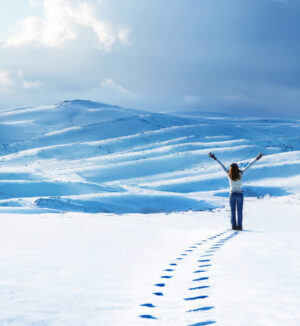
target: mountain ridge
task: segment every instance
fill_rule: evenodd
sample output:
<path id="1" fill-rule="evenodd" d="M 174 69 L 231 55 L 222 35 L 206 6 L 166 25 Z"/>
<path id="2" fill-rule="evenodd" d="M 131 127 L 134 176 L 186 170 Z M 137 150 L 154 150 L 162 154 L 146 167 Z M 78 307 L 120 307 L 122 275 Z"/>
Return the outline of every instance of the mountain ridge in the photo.
<path id="1" fill-rule="evenodd" d="M 225 197 L 228 191 L 226 177 L 219 168 L 206 154 L 213 150 L 225 164 L 235 161 L 242 165 L 262 151 L 266 156 L 250 170 L 245 185 L 245 195 L 258 197 L 269 196 L 281 196 L 297 192 L 298 168 L 300 160 L 300 122 L 283 119 L 250 119 L 246 117 L 223 117 L 219 115 L 188 117 L 123 108 L 118 106 L 84 100 L 65 100 L 54 105 L 26 108 L 22 107 L 20 110 L 0 112 L 0 183 L 2 184 L 0 208 L 7 211 L 26 210 L 75 210 L 89 212 L 144 212 L 200 210 L 211 210 L 225 205 Z M 281 176 L 289 178 L 287 182 L 282 184 Z"/>

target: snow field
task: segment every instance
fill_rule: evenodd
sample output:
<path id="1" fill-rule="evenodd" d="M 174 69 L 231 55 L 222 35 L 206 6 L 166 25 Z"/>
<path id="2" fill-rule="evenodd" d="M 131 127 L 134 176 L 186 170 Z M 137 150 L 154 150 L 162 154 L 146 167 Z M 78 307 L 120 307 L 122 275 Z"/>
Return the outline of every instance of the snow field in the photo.
<path id="1" fill-rule="evenodd" d="M 299 155 L 300 151 L 299 122 L 295 121 L 270 119 L 251 119 L 243 117 L 226 117 L 210 115 L 202 116 L 177 116 L 168 114 L 150 113 L 86 101 L 75 100 L 62 102 L 56 105 L 31 108 L 9 109 L 0 111 L 0 117 L 2 148 L 0 148 L 0 180 L 2 188 L 0 195 L 0 210 L 16 212 L 16 203 L 22 207 L 22 212 L 31 212 L 35 206 L 38 211 L 44 210 L 94 212 L 142 212 L 175 211 L 204 210 L 222 206 L 218 197 L 227 195 L 227 181 L 219 167 L 207 157 L 207 153 L 212 150 L 228 165 L 233 161 L 237 161 L 243 166 L 259 152 L 264 152 L 265 157 L 250 170 L 245 178 L 245 195 L 259 197 L 268 196 L 281 196 L 299 192 Z M 103 196 L 95 196 L 98 192 L 105 193 L 105 201 Z M 19 123 L 30 120 L 30 123 Z"/>
<path id="2" fill-rule="evenodd" d="M 190 113 L 168 114 L 150 113 L 76 99 L 49 106 L 0 110 L 0 325 L 19 326 L 29 325 L 70 326 L 152 325 L 193 326 L 216 324 L 224 326 L 245 325 L 264 326 L 299 325 L 299 228 L 300 152 L 299 121 L 255 118 Z M 234 160 L 243 167 L 261 151 L 266 155 L 246 173 L 244 180 L 245 203 L 243 232 L 230 231 L 228 200 L 228 182 L 220 167 L 206 155 L 211 150 L 228 166 Z"/>
<path id="3" fill-rule="evenodd" d="M 244 232 L 234 232 L 229 229 L 228 208 L 207 212 L 192 212 L 165 214 L 96 214 L 68 213 L 25 215 L 1 215 L 0 274 L 1 286 L 0 307 L 1 325 L 120 325 L 185 325 L 195 325 L 206 322 L 228 325 L 298 325 L 299 316 L 299 258 L 298 219 L 299 196 L 286 196 L 281 198 L 247 199 L 245 205 Z M 141 315 L 150 315 L 158 319 L 144 319 Z M 156 307 L 142 306 L 149 303 Z M 153 294 L 161 291 L 163 296 Z M 156 286 L 162 283 L 166 286 Z"/>

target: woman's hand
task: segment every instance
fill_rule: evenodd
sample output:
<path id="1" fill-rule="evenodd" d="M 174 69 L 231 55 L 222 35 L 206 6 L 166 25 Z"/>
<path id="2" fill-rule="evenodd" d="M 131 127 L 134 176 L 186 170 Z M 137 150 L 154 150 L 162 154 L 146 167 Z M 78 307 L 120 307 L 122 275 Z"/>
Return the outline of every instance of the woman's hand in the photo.
<path id="1" fill-rule="evenodd" d="M 215 157 L 214 153 L 210 152 L 208 154 L 209 157 L 215 160 L 216 160 L 216 155 Z"/>
<path id="2" fill-rule="evenodd" d="M 261 158 L 263 155 L 263 153 L 261 153 L 256 157 L 256 160 L 262 159 Z"/>

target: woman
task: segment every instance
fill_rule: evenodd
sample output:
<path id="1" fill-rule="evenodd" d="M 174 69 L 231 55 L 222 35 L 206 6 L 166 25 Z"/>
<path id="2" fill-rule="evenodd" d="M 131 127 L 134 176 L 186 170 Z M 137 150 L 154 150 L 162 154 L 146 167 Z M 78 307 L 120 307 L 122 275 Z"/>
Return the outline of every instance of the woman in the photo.
<path id="1" fill-rule="evenodd" d="M 208 155 L 213 159 L 218 162 L 227 175 L 230 185 L 230 196 L 229 196 L 231 211 L 231 221 L 232 229 L 237 230 L 242 230 L 243 208 L 243 203 L 244 197 L 243 199 L 242 184 L 242 178 L 244 174 L 256 161 L 260 159 L 263 155 L 262 153 L 257 156 L 244 170 L 240 170 L 237 163 L 232 163 L 228 171 L 222 163 L 218 160 L 214 154 L 210 152 Z M 236 209 L 238 214 L 238 221 L 236 221 Z"/>

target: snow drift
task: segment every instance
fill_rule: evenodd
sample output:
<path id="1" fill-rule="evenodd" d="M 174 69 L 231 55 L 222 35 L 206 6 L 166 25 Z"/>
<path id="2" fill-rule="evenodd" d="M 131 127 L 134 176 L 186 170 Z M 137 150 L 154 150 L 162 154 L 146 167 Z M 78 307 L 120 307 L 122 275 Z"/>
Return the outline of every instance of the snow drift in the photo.
<path id="1" fill-rule="evenodd" d="M 219 167 L 207 157 L 207 153 L 212 150 L 227 165 L 235 160 L 243 166 L 261 151 L 266 156 L 254 165 L 245 177 L 245 195 L 258 197 L 271 196 L 281 196 L 299 191 L 300 169 L 300 121 L 241 117 L 216 114 L 186 113 L 167 114 L 147 112 L 83 100 L 61 102 L 55 105 L 6 109 L 0 110 L 0 181 L 1 185 L 0 198 L 0 205 L 6 209 L 20 207 L 22 211 L 48 208 L 65 211 L 71 210 L 87 212 L 114 212 L 118 213 L 139 212 L 145 213 L 196 210 L 208 210 L 223 206 L 222 197 L 227 195 L 228 189 L 227 181 Z"/>

